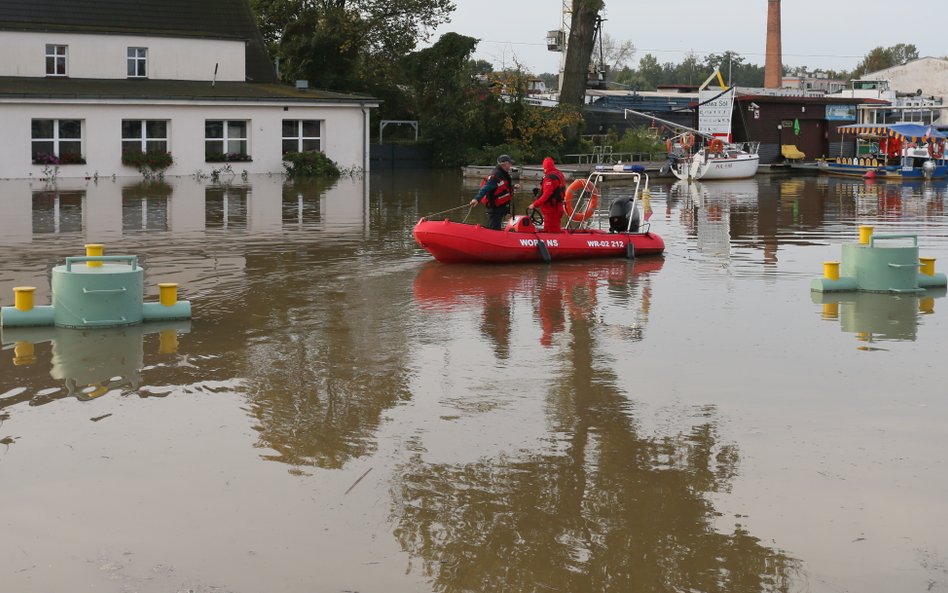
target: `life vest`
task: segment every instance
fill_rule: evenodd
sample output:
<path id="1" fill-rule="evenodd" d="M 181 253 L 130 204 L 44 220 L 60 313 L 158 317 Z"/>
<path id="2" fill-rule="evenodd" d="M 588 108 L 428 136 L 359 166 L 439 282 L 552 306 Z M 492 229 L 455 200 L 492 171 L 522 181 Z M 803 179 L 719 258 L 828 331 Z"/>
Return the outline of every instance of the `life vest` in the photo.
<path id="1" fill-rule="evenodd" d="M 552 193 L 545 203 L 551 206 L 557 206 L 565 202 L 566 180 L 564 175 L 559 170 L 554 170 L 545 174 L 545 179 L 551 179 L 556 181 L 557 183 Z"/>
<path id="2" fill-rule="evenodd" d="M 482 189 L 492 178 L 497 186 L 494 190 L 486 193 L 481 200 L 489 208 L 494 208 L 505 205 L 511 201 L 512 197 L 512 188 L 508 177 L 506 180 L 503 175 L 498 175 L 496 170 L 483 179 L 481 185 Z"/>

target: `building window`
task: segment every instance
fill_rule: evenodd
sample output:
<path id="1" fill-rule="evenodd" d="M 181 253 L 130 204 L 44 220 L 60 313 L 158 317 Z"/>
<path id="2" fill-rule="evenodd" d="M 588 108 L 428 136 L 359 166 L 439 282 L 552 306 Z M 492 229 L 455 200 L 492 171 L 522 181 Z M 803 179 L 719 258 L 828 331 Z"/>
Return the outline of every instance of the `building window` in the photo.
<path id="1" fill-rule="evenodd" d="M 32 159 L 34 164 L 84 164 L 85 160 L 82 156 L 82 120 L 33 119 L 31 124 L 32 140 Z"/>
<path id="2" fill-rule="evenodd" d="M 164 120 L 122 120 L 122 153 L 145 152 L 168 152 L 168 122 Z"/>
<path id="3" fill-rule="evenodd" d="M 139 47 L 129 47 L 127 50 L 127 76 L 131 78 L 143 78 L 147 77 L 147 48 Z"/>
<path id="4" fill-rule="evenodd" d="M 210 162 L 247 161 L 251 160 L 248 148 L 248 136 L 249 122 L 240 120 L 205 120 L 205 161 Z"/>
<path id="5" fill-rule="evenodd" d="M 46 44 L 46 72 L 47 76 L 67 76 L 67 45 Z"/>
<path id="6" fill-rule="evenodd" d="M 282 153 L 294 152 L 315 151 L 321 150 L 321 120 L 283 120 L 282 125 Z"/>

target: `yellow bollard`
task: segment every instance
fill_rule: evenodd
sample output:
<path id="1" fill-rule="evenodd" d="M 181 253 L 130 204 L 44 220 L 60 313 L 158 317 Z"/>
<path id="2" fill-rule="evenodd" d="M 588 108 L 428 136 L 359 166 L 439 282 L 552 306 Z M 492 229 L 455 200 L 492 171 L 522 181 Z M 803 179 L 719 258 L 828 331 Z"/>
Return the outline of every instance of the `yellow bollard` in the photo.
<path id="1" fill-rule="evenodd" d="M 177 300 L 177 283 L 159 283 L 159 301 L 162 306 L 172 306 L 176 304 Z"/>
<path id="2" fill-rule="evenodd" d="M 179 344 L 176 330 L 170 329 L 159 331 L 159 347 L 158 354 L 176 354 Z"/>
<path id="3" fill-rule="evenodd" d="M 34 307 L 34 295 L 36 288 L 34 287 L 22 286 L 13 288 L 14 294 L 14 305 L 17 310 L 22 311 L 31 311 Z"/>
<path id="4" fill-rule="evenodd" d="M 919 260 L 921 265 L 920 268 L 920 272 L 925 275 L 929 276 L 933 276 L 935 273 L 935 258 L 927 257 L 920 257 Z"/>
<path id="5" fill-rule="evenodd" d="M 34 351 L 34 346 L 31 342 L 25 341 L 17 341 L 14 347 L 14 355 L 13 364 L 16 366 L 29 365 L 37 361 Z"/>
<path id="6" fill-rule="evenodd" d="M 823 304 L 822 315 L 823 320 L 833 320 L 838 319 L 839 315 L 839 302 L 828 302 Z"/>
<path id="7" fill-rule="evenodd" d="M 934 297 L 927 297 L 919 299 L 919 312 L 923 314 L 930 314 L 934 313 Z"/>
<path id="8" fill-rule="evenodd" d="M 839 270 L 840 262 L 836 261 L 827 261 L 823 263 L 824 269 L 824 278 L 830 280 L 839 280 Z"/>
<path id="9" fill-rule="evenodd" d="M 864 245 L 868 245 L 872 236 L 874 227 L 870 225 L 859 225 L 859 244 Z"/>
<path id="10" fill-rule="evenodd" d="M 86 257 L 104 256 L 104 244 L 85 244 L 86 252 Z M 102 267 L 102 262 L 98 261 L 93 262 L 86 262 L 88 267 Z"/>

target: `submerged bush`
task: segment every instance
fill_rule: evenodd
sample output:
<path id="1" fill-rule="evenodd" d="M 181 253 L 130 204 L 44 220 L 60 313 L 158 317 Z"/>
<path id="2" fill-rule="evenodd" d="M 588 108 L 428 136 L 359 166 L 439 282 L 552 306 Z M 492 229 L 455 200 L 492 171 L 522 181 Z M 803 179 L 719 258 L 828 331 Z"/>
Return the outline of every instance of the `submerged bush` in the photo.
<path id="1" fill-rule="evenodd" d="M 283 164 L 289 177 L 339 177 L 340 171 L 336 163 L 319 151 L 305 151 L 303 152 L 288 152 L 283 155 Z"/>

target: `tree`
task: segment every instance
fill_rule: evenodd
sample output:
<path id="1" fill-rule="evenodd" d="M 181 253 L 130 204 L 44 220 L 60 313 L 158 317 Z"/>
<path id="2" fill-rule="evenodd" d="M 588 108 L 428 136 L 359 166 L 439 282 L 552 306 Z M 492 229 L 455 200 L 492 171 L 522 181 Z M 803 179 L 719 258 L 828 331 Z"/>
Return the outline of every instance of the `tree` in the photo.
<path id="1" fill-rule="evenodd" d="M 250 0 L 262 33 L 271 51 L 281 62 L 281 76 L 284 80 L 307 79 L 320 86 L 346 91 L 370 92 L 381 85 L 394 86 L 396 81 L 391 67 L 415 48 L 419 41 L 428 41 L 431 30 L 446 21 L 454 6 L 451 0 L 321 0 Z"/>
<path id="2" fill-rule="evenodd" d="M 856 67 L 853 72 L 854 77 L 862 76 L 867 74 L 895 66 L 904 64 L 910 61 L 918 59 L 918 50 L 914 44 L 899 44 L 887 48 L 877 47 L 871 50 Z"/>
<path id="3" fill-rule="evenodd" d="M 622 41 L 614 38 L 602 32 L 603 61 L 609 72 L 615 72 L 627 66 L 635 54 L 636 50 L 635 46 L 628 40 Z"/>
<path id="4" fill-rule="evenodd" d="M 638 76 L 647 81 L 650 89 L 654 89 L 657 85 L 662 83 L 662 75 L 663 71 L 661 66 L 653 55 L 649 53 L 644 55 L 639 61 Z"/>
<path id="5" fill-rule="evenodd" d="M 560 94 L 560 103 L 581 109 L 585 102 L 586 82 L 593 46 L 596 23 L 599 12 L 604 5 L 603 0 L 572 0 L 572 10 L 571 27 L 565 60 L 562 86 Z M 575 140 L 579 135 L 579 129 L 577 125 L 568 131 L 568 140 Z"/>

